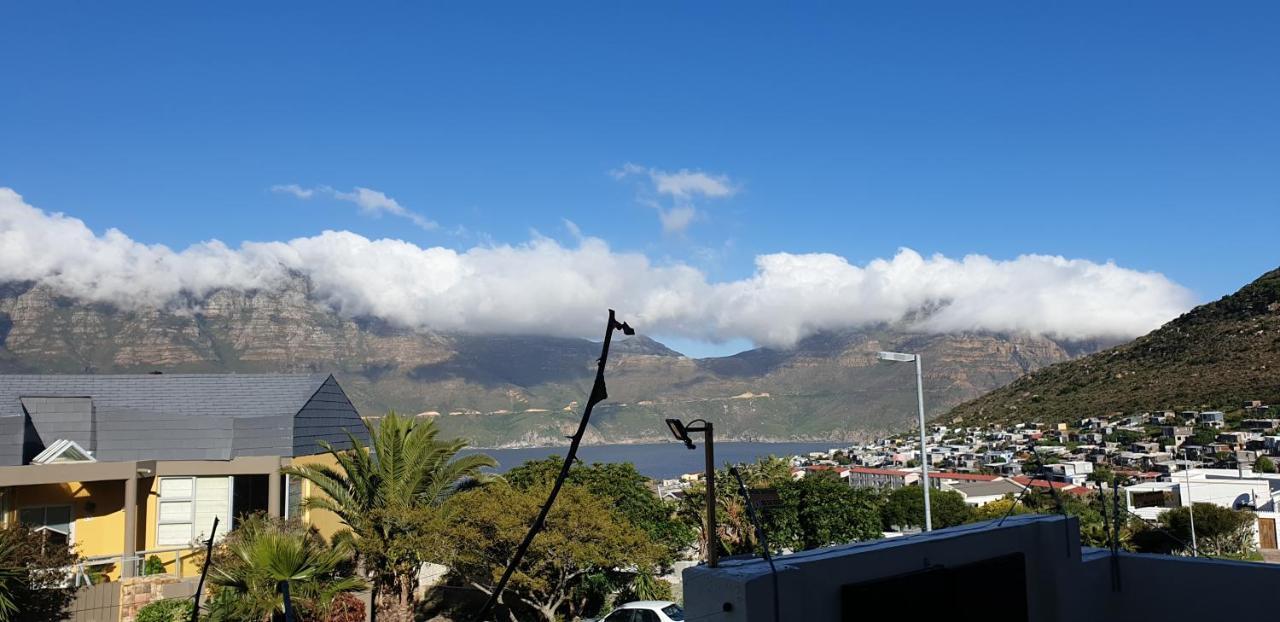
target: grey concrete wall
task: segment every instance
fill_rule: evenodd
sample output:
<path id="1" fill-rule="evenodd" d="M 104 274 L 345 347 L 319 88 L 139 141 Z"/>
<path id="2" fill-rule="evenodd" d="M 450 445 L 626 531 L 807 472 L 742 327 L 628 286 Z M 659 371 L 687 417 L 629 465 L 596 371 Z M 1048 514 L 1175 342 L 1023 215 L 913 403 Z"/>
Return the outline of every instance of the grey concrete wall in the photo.
<path id="1" fill-rule="evenodd" d="M 841 590 L 843 586 L 915 572 L 935 566 L 956 567 L 1004 555 L 1019 553 L 1025 554 L 1028 610 L 1031 620 L 1055 622 L 1075 619 L 1061 615 L 1059 600 L 1075 597 L 1071 572 L 1080 566 L 1081 552 L 1076 521 L 1060 517 L 1030 516 L 1010 518 L 1000 530 L 983 523 L 912 536 L 800 553 L 778 559 L 781 622 L 841 621 Z M 729 561 L 716 570 L 699 566 L 683 571 L 687 619 L 691 621 L 744 622 L 773 622 L 773 591 L 767 565 L 761 561 Z M 990 595 L 975 596 L 976 603 L 989 601 L 993 607 L 1002 602 L 1001 592 L 1018 587 L 993 585 Z M 882 609 L 875 603 L 868 603 L 868 613 Z M 893 609 L 909 608 L 910 603 L 893 603 Z M 973 607 L 975 603 L 956 603 L 956 607 Z"/>
<path id="2" fill-rule="evenodd" d="M 938 565 L 955 567 L 1012 553 L 1025 555 L 1028 619 L 1034 622 L 1059 622 L 1082 620 L 1201 622 L 1260 610 L 1257 598 L 1266 598 L 1280 582 L 1280 565 L 1123 553 L 1118 556 L 1119 590 L 1114 587 L 1112 557 L 1107 550 L 1081 549 L 1076 520 L 1045 516 L 1012 517 L 999 529 L 989 522 L 909 537 L 796 554 L 778 559 L 781 622 L 824 622 L 841 620 L 841 587 L 901 575 Z M 684 570 L 685 601 L 688 621 L 747 622 L 772 622 L 774 594 L 766 563 L 754 561 L 729 561 L 716 570 L 700 566 Z M 995 584 L 954 604 L 955 615 L 947 619 L 1011 619 L 1000 611 L 1017 585 Z M 867 602 L 866 616 L 890 610 L 912 619 L 910 602 Z"/>

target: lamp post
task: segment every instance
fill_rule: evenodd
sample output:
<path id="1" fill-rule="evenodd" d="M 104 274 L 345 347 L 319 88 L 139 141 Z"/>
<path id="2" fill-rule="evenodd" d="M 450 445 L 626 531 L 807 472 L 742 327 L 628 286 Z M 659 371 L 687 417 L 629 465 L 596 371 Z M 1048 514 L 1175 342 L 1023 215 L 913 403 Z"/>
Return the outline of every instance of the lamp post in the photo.
<path id="1" fill-rule="evenodd" d="M 928 457 L 926 443 L 925 414 L 923 396 L 921 358 L 919 354 L 912 354 L 892 352 L 878 352 L 878 360 L 897 362 L 915 362 L 920 432 L 920 441 L 922 480 L 924 495 L 925 531 L 932 531 L 930 493 L 930 485 L 928 469 Z"/>
<path id="2" fill-rule="evenodd" d="M 676 440 L 683 442 L 688 449 L 693 450 L 696 446 L 689 437 L 690 432 L 703 432 L 704 442 L 706 490 L 706 517 L 707 566 L 714 568 L 718 563 L 718 546 L 716 512 L 714 447 L 712 423 L 702 419 L 692 420 L 690 424 L 701 423 L 700 426 L 687 426 L 678 419 L 665 419 L 666 423 Z"/>
<path id="3" fill-rule="evenodd" d="M 1198 550 L 1194 518 L 1194 506 L 1191 494 L 1190 463 L 1189 452 L 1184 448 L 1184 474 L 1187 493 L 1187 499 L 1189 514 L 1192 553 L 1193 557 L 1198 557 Z"/>

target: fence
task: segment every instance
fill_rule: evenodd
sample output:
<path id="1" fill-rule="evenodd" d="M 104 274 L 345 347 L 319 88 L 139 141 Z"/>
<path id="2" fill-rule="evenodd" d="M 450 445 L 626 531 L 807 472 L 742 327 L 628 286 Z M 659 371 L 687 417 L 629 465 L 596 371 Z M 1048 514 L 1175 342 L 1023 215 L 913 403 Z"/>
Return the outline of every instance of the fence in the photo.
<path id="1" fill-rule="evenodd" d="M 121 584 L 117 582 L 108 582 L 81 588 L 77 593 L 66 619 L 67 622 L 118 622 L 119 616 L 121 589 Z"/>

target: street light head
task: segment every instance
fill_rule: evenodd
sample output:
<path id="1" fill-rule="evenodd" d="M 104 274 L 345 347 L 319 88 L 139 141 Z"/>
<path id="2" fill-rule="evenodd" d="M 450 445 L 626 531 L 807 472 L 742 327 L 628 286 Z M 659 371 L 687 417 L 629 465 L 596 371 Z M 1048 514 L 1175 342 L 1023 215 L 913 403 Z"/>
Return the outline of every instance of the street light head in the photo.
<path id="1" fill-rule="evenodd" d="M 914 362 L 917 356 L 913 354 L 880 351 L 877 355 L 878 360 L 901 362 Z"/>
<path id="2" fill-rule="evenodd" d="M 696 447 L 688 435 L 688 431 L 683 422 L 678 419 L 666 419 L 665 421 L 669 429 L 672 433 L 676 440 L 683 442 L 687 448 L 692 450 Z"/>

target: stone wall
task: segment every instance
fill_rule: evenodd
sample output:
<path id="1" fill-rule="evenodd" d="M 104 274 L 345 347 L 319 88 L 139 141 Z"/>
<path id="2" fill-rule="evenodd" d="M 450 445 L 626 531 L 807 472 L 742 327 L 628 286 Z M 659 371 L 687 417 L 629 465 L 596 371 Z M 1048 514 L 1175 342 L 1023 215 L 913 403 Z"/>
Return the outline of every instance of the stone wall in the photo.
<path id="1" fill-rule="evenodd" d="M 168 598 L 176 598 L 187 597 L 194 594 L 195 580 L 191 578 L 180 578 L 168 575 L 157 575 L 153 576 L 128 578 L 121 579 L 120 622 L 133 622 L 139 610 L 150 603 Z"/>

